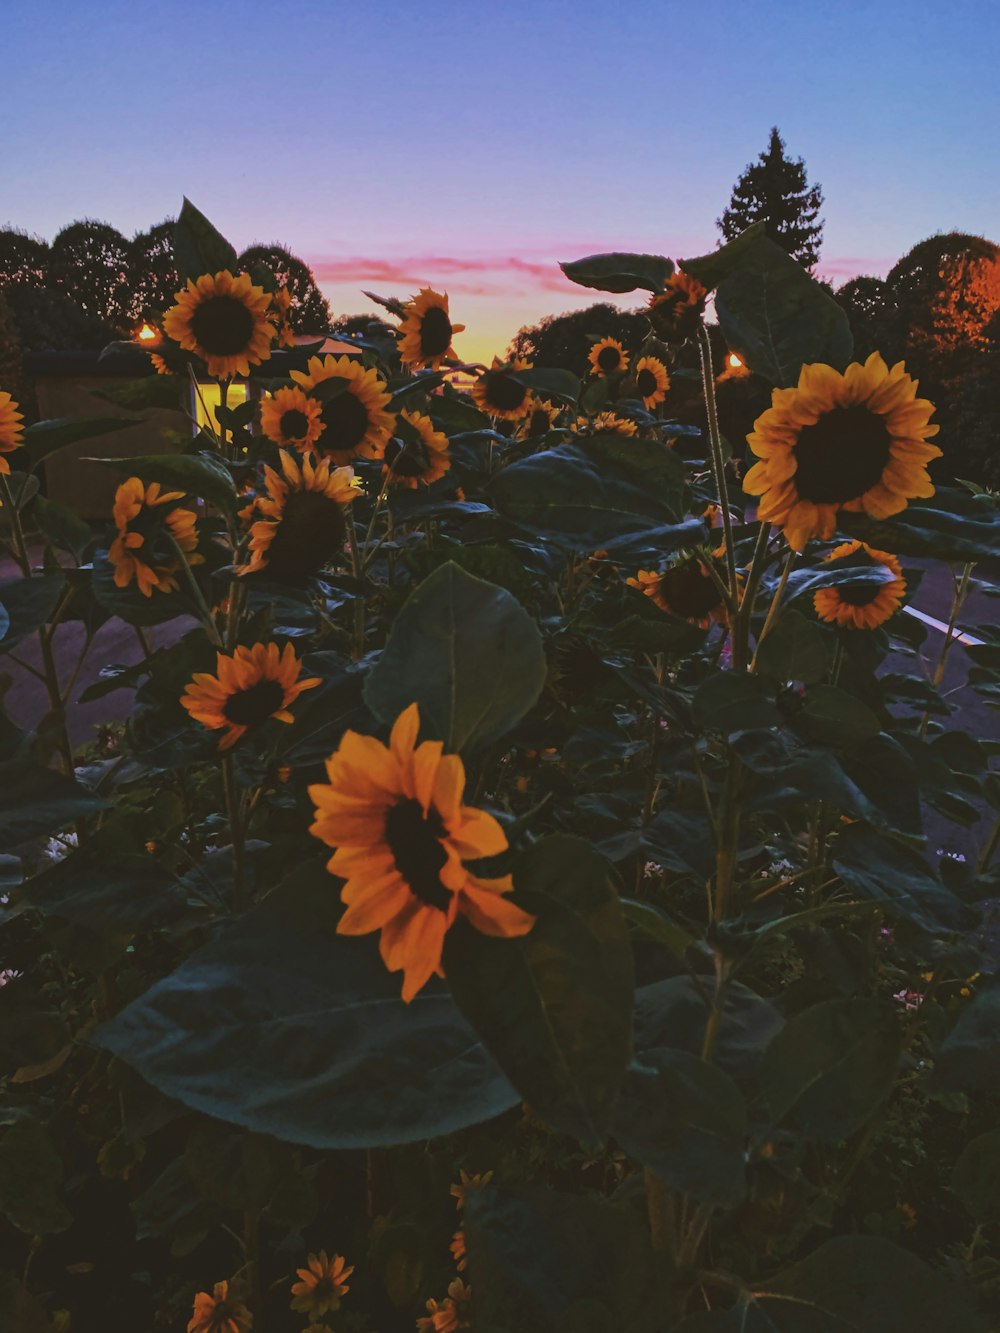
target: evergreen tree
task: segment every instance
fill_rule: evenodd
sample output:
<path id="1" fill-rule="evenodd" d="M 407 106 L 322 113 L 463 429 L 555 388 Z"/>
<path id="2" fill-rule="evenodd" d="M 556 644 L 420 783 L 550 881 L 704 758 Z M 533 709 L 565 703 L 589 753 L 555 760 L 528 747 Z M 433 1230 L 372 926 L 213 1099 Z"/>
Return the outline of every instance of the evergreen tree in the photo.
<path id="1" fill-rule="evenodd" d="M 771 131 L 768 147 L 756 162 L 748 165 L 733 189 L 729 206 L 717 222 L 725 240 L 731 240 L 753 223 L 763 221 L 767 235 L 809 271 L 816 265 L 822 237 L 823 220 L 817 220 L 824 199 L 818 185 L 808 186 L 805 165 L 802 159 L 793 160 L 786 156 L 785 144 L 775 126 Z"/>

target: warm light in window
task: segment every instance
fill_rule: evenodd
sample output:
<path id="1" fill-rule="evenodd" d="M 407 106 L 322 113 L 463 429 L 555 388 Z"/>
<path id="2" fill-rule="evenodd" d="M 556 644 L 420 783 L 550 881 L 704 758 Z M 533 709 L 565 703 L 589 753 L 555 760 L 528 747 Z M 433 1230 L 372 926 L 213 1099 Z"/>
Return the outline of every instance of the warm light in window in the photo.
<path id="1" fill-rule="evenodd" d="M 143 342 L 153 341 L 158 339 L 159 335 L 156 329 L 148 323 L 144 323 L 138 331 L 136 335 L 136 339 Z"/>
<path id="2" fill-rule="evenodd" d="M 215 412 L 221 402 L 221 389 L 219 383 L 213 382 L 199 383 L 193 394 L 194 400 L 194 415 L 198 429 L 206 428 L 216 432 L 220 427 Z M 246 401 L 248 396 L 248 385 L 244 382 L 230 382 L 227 394 L 227 407 L 234 408 Z"/>
<path id="3" fill-rule="evenodd" d="M 730 353 L 728 357 L 728 363 L 731 368 L 736 369 L 740 368 L 744 365 L 741 359 L 736 353 Z"/>

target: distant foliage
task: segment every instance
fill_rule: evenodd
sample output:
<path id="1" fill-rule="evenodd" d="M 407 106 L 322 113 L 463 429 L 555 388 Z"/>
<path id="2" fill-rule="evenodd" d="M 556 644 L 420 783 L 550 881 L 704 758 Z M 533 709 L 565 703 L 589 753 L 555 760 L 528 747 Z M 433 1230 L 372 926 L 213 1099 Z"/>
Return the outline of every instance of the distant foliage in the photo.
<path id="1" fill-rule="evenodd" d="M 129 243 L 117 229 L 103 222 L 83 220 L 71 224 L 58 233 L 52 244 L 47 271 L 47 284 L 72 299 L 89 316 L 103 321 L 122 334 L 129 331 L 131 299 L 131 253 Z"/>
<path id="2" fill-rule="evenodd" d="M 732 240 L 753 223 L 764 221 L 767 235 L 808 270 L 812 270 L 817 262 L 822 239 L 823 221 L 818 217 L 824 198 L 818 185 L 809 186 L 803 159 L 791 159 L 786 154 L 785 144 L 777 128 L 773 126 L 767 148 L 754 163 L 748 165 L 734 187 L 729 205 L 717 223 L 725 241 Z"/>
<path id="3" fill-rule="evenodd" d="M 508 357 L 519 357 L 534 363 L 567 370 L 583 378 L 589 373 L 588 355 L 594 342 L 604 338 L 616 338 L 628 352 L 635 352 L 649 335 L 649 323 L 645 316 L 636 311 L 623 311 L 609 303 L 601 302 L 578 311 L 545 317 L 536 324 L 522 327 L 514 337 L 508 350 Z"/>
<path id="4" fill-rule="evenodd" d="M 0 231 L 0 288 L 14 282 L 43 283 L 49 260 L 49 247 L 46 242 L 19 229 L 7 228 Z"/>
<path id="5" fill-rule="evenodd" d="M 265 245 L 257 244 L 244 251 L 240 258 L 240 266 L 253 274 L 254 265 L 262 264 L 267 267 L 280 286 L 289 289 L 291 296 L 290 319 L 293 332 L 304 334 L 324 333 L 329 330 L 332 318 L 329 304 L 317 286 L 310 267 L 280 244 Z"/>
<path id="6" fill-rule="evenodd" d="M 162 314 L 172 303 L 181 284 L 173 254 L 174 219 L 168 218 L 146 231 L 138 233 L 131 242 L 132 257 L 130 314 L 134 326 Z"/>

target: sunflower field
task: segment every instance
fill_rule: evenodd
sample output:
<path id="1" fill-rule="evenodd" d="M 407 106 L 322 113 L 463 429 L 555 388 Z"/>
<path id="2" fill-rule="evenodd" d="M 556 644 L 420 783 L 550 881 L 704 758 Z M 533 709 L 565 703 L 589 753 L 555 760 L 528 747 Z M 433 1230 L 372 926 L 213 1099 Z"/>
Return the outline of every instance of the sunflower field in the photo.
<path id="1" fill-rule="evenodd" d="M 584 288 L 648 296 L 648 334 L 639 348 L 595 337 L 585 377 L 517 360 L 462 364 L 446 294 L 375 297 L 391 319 L 336 354 L 295 343 L 284 293 L 265 268 L 239 273 L 233 247 L 186 201 L 174 251 L 185 285 L 159 322 L 145 385 L 219 383 L 221 407 L 180 452 L 108 461 L 121 482 L 103 531 L 41 495 L 33 474 L 67 445 L 108 432 L 108 420 L 26 421 L 10 393 L 0 393 L 0 530 L 15 572 L 0 584 L 0 655 L 35 646 L 50 710 L 33 734 L 0 718 L 0 1328 L 11 1333 L 601 1333 L 970 1333 L 1000 1326 L 1000 990 L 989 903 L 999 896 L 997 741 L 959 728 L 945 670 L 963 631 L 970 692 L 1000 700 L 1000 633 L 963 615 L 1000 530 L 997 496 L 948 478 L 933 410 L 902 363 L 856 362 L 844 311 L 757 227 L 700 259 L 603 253 L 562 266 Z M 82 626 L 84 644 L 113 616 L 134 628 L 134 661 L 105 669 L 85 698 L 135 691 L 127 724 L 74 751 L 65 718 L 80 696 L 57 656 L 67 626 Z M 717 400 L 723 343 L 731 365 L 757 377 L 769 401 L 744 439 L 723 434 Z M 944 635 L 906 612 L 921 578 L 937 561 L 951 568 L 955 599 Z M 977 858 L 938 855 L 947 824 L 982 828 Z M 232 405 L 230 385 L 249 376 L 261 393 Z"/>

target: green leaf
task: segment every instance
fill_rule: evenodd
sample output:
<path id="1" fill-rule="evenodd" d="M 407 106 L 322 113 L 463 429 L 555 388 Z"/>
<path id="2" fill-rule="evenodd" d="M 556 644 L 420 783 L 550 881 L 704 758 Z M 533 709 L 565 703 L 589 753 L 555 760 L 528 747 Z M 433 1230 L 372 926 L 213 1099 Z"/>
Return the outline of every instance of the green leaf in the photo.
<path id="1" fill-rule="evenodd" d="M 746 1110 L 740 1089 L 721 1069 L 685 1051 L 662 1048 L 644 1052 L 640 1063 L 631 1064 L 616 1110 L 611 1130 L 627 1152 L 662 1178 L 671 1188 L 709 1205 L 732 1209 L 746 1196 L 745 1140 L 746 1132 Z"/>
<path id="2" fill-rule="evenodd" d="M 945 886 L 919 852 L 884 836 L 865 824 L 856 824 L 843 829 L 838 835 L 833 849 L 832 862 L 835 871 L 847 884 L 890 909 L 903 915 L 925 930 L 935 934 L 972 926 L 968 910 Z"/>
<path id="3" fill-rule="evenodd" d="M 844 1140 L 863 1126 L 887 1098 L 894 1084 L 901 1051 L 901 1038 L 895 1014 L 878 1000 L 863 998 L 830 1000 L 810 1007 L 791 1018 L 768 1045 L 757 1074 L 775 1126 L 782 1124 L 811 1141 Z"/>
<path id="4" fill-rule="evenodd" d="M 184 409 L 185 397 L 189 387 L 187 380 L 179 375 L 166 375 L 152 373 L 143 376 L 93 390 L 94 395 L 127 410 L 134 411 L 161 409 L 180 411 Z"/>
<path id="5" fill-rule="evenodd" d="M 29 1236 L 46 1235 L 65 1230 L 74 1221 L 62 1200 L 62 1164 L 48 1132 L 33 1115 L 17 1119 L 5 1129 L 0 1129 L 0 1209 L 12 1225 Z"/>
<path id="6" fill-rule="evenodd" d="M 33 501 L 37 501 L 40 484 L 38 477 L 30 473 L 24 472 L 12 471 L 6 476 L 14 507 L 19 513 L 26 510 Z M 2 500 L 0 500 L 0 537 L 10 540 L 13 532 L 13 526 L 10 520 L 10 516 Z M 22 527 L 26 523 L 22 517 Z"/>
<path id="7" fill-rule="evenodd" d="M 18 577 L 0 582 L 0 604 L 7 617 L 7 629 L 0 631 L 0 652 L 8 652 L 48 622 L 66 587 L 66 580 L 62 575 L 53 574 L 29 578 Z"/>
<path id="8" fill-rule="evenodd" d="M 698 1056 L 702 1050 L 710 1009 L 710 981 L 700 990 L 690 976 L 680 974 L 637 989 L 634 1018 L 636 1051 L 640 1060 L 645 1061 L 647 1052 L 666 1047 Z M 774 1005 L 741 983 L 732 982 L 727 989 L 714 1055 L 714 1062 L 739 1084 L 752 1075 L 766 1047 L 783 1025 L 784 1020 Z"/>
<path id="9" fill-rule="evenodd" d="M 619 294 L 641 289 L 656 293 L 662 292 L 674 269 L 673 261 L 658 255 L 623 253 L 608 253 L 589 256 L 580 260 L 560 263 L 563 273 L 573 282 L 592 289 Z"/>
<path id="10" fill-rule="evenodd" d="M 940 1047 L 936 1064 L 936 1073 L 944 1084 L 986 1092 L 992 1096 L 1000 1095 L 1000 988 L 994 987 L 979 992 L 971 1004 L 963 1010 L 957 1022 Z"/>
<path id="11" fill-rule="evenodd" d="M 662 1328 L 664 1265 L 652 1255 L 647 1228 L 639 1213 L 595 1198 L 540 1189 L 513 1191 L 489 1186 L 468 1191 L 463 1217 L 468 1252 L 469 1276 L 476 1297 L 476 1324 L 524 1333 L 587 1333 L 594 1329 L 627 1329 L 631 1333 L 649 1333 Z M 594 1303 L 604 1311 L 604 1322 L 594 1325 L 588 1320 Z M 657 1322 L 647 1322 L 655 1311 Z"/>
<path id="12" fill-rule="evenodd" d="M 501 1114 L 519 1099 L 441 985 L 432 981 L 408 1006 L 400 1000 L 400 981 L 383 967 L 375 938 L 355 939 L 336 935 L 339 883 L 316 863 L 295 871 L 264 903 L 131 1004 L 93 1036 L 95 1043 L 115 1053 L 163 1093 L 208 1115 L 292 1142 L 319 1148 L 362 1148 L 414 1142 L 443 1135 Z"/>
<path id="13" fill-rule="evenodd" d="M 703 879 L 709 875 L 715 854 L 715 836 L 707 816 L 701 811 L 685 811 L 667 807 L 656 815 L 642 830 L 642 845 L 649 858 L 668 869 L 680 873 L 693 874 Z"/>
<path id="14" fill-rule="evenodd" d="M 490 491 L 499 511 L 536 535 L 582 552 L 591 551 L 625 535 L 681 522 L 685 516 L 686 485 L 683 464 L 669 448 L 660 442 L 599 435 L 537 453 L 503 469 L 492 481 Z"/>
<path id="15" fill-rule="evenodd" d="M 739 270 L 740 266 L 752 252 L 758 239 L 764 236 L 766 224 L 762 221 L 753 224 L 732 240 L 720 245 L 714 252 L 691 259 L 680 261 L 680 265 L 684 272 L 697 279 L 708 291 L 717 286 L 722 279 Z"/>
<path id="16" fill-rule="evenodd" d="M 853 339 L 845 310 L 793 258 L 767 237 L 760 233 L 741 246 L 737 264 L 721 278 L 716 291 L 715 304 L 721 332 L 729 349 L 738 354 L 749 368 L 778 387 L 796 384 L 803 363 L 822 362 L 842 370 L 851 358 Z"/>
<path id="17" fill-rule="evenodd" d="M 107 435 L 142 423 L 136 419 L 119 417 L 100 418 L 72 418 L 50 419 L 37 422 L 25 429 L 23 437 L 23 444 L 33 466 L 56 451 L 90 438 Z"/>
<path id="18" fill-rule="evenodd" d="M 703 730 L 729 735 L 740 731 L 777 726 L 782 719 L 773 700 L 773 688 L 759 677 L 735 671 L 716 671 L 702 682 L 695 694 L 693 704 L 696 721 Z"/>
<path id="19" fill-rule="evenodd" d="M 173 454 L 126 458 L 96 458 L 85 460 L 102 464 L 126 477 L 138 477 L 146 484 L 159 483 L 164 490 L 180 491 L 189 496 L 199 497 L 231 513 L 235 509 L 237 502 L 236 488 L 231 474 L 223 461 L 215 454 L 201 452 L 196 454 Z"/>
<path id="20" fill-rule="evenodd" d="M 1000 542 L 1000 512 L 993 503 L 969 497 L 956 488 L 938 487 L 932 504 L 918 500 L 890 519 L 875 522 L 866 515 L 841 512 L 837 522 L 844 532 L 880 549 L 891 551 L 899 555 L 963 562 L 994 558 Z"/>
<path id="21" fill-rule="evenodd" d="M 965 1146 L 955 1165 L 951 1180 L 951 1187 L 975 1219 L 980 1222 L 995 1221 L 1000 1215 L 1000 1129 L 994 1129 L 975 1138 Z"/>
<path id="22" fill-rule="evenodd" d="M 575 404 L 580 396 L 580 379 L 569 370 L 550 368 L 533 368 L 509 373 L 511 379 L 527 387 L 536 393 L 555 401 Z"/>
<path id="23" fill-rule="evenodd" d="M 0 851 L 5 852 L 37 837 L 57 832 L 82 816 L 107 808 L 107 802 L 69 777 L 45 766 L 32 755 L 30 739 L 7 723 L 4 728 L 0 773 Z"/>
<path id="24" fill-rule="evenodd" d="M 227 269 L 235 275 L 239 270 L 237 252 L 200 211 L 185 196 L 181 211 L 175 226 L 174 239 L 174 253 L 175 263 L 182 282 Z"/>
<path id="25" fill-rule="evenodd" d="M 836 644 L 833 635 L 795 610 L 788 607 L 780 614 L 759 644 L 757 652 L 757 665 L 760 672 L 780 681 L 800 681 L 807 684 L 822 680 L 831 665 Z"/>
<path id="26" fill-rule="evenodd" d="M 795 715 L 795 726 L 807 739 L 835 746 L 850 746 L 877 736 L 881 731 L 881 723 L 877 715 L 855 696 L 844 689 L 828 684 L 820 683 L 809 686 L 804 697 L 803 706 Z"/>
<path id="27" fill-rule="evenodd" d="M 82 560 L 94 537 L 91 526 L 68 506 L 39 495 L 35 501 L 32 512 L 35 521 L 46 538 L 58 549 L 70 552 L 77 561 Z"/>
<path id="28" fill-rule="evenodd" d="M 104 550 L 94 552 L 92 568 L 92 591 L 97 602 L 109 612 L 131 625 L 148 626 L 164 623 L 182 616 L 197 616 L 198 610 L 182 582 L 179 591 L 165 592 L 155 588 L 148 597 L 144 596 L 134 580 L 123 587 L 118 587 L 114 581 L 115 569 Z"/>
<path id="29" fill-rule="evenodd" d="M 487 746 L 507 733 L 535 703 L 545 683 L 546 666 L 540 633 L 535 623 L 509 592 L 467 573 L 451 561 L 437 570 L 411 594 L 393 625 L 387 645 L 365 682 L 365 700 L 374 713 L 389 724 L 413 701 L 419 704 L 423 733 L 444 740 L 447 751 L 460 752 Z"/>
<path id="30" fill-rule="evenodd" d="M 681 962 L 685 960 L 688 950 L 698 947 L 698 941 L 683 927 L 654 905 L 641 901 L 624 897 L 620 900 L 625 918 L 634 925 L 646 939 L 653 940 L 663 945 Z"/>
<path id="31" fill-rule="evenodd" d="M 530 847 L 514 864 L 514 882 L 519 904 L 538 917 L 530 934 L 514 939 L 489 938 L 462 922 L 447 935 L 443 965 L 456 1001 L 519 1092 L 548 1123 L 592 1146 L 603 1142 L 631 1052 L 632 960 L 627 926 L 604 859 L 583 839 L 555 834 Z"/>

